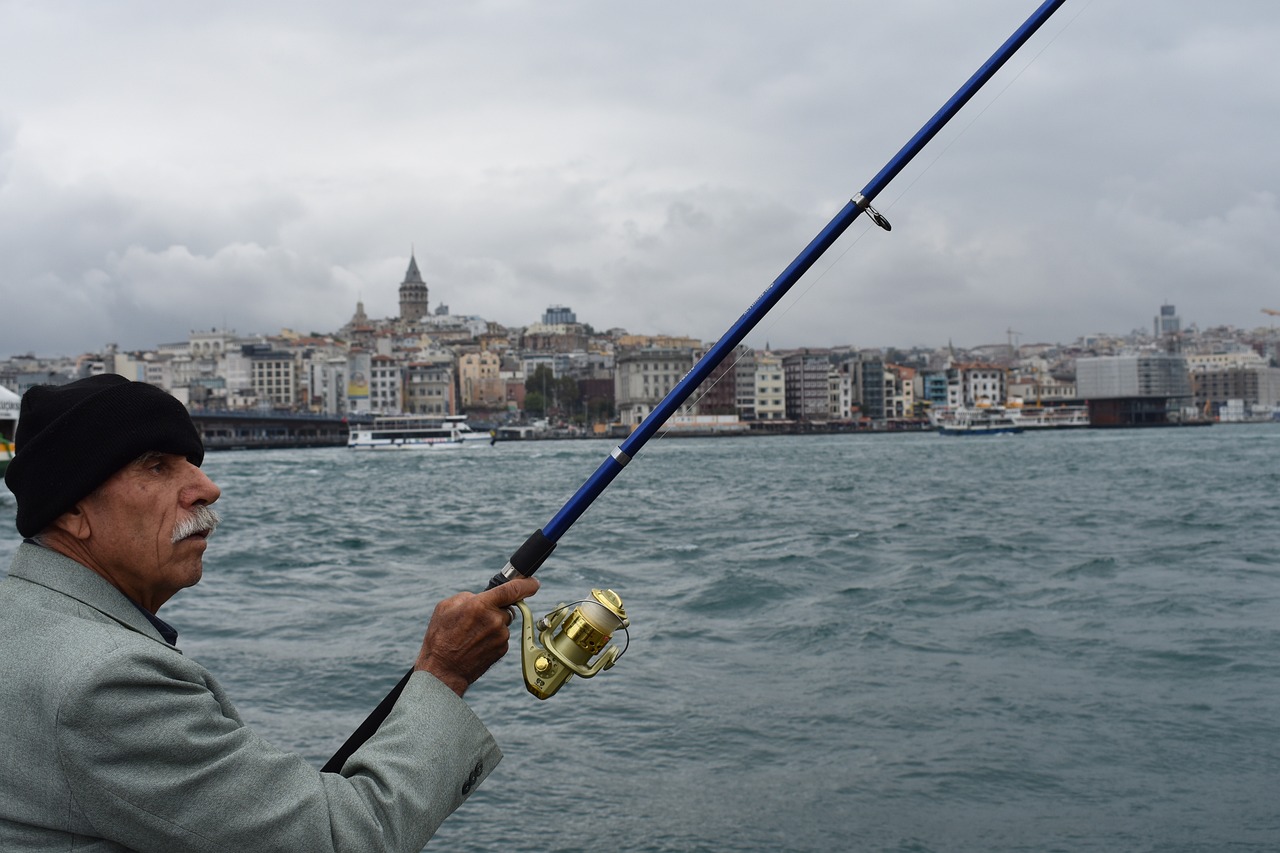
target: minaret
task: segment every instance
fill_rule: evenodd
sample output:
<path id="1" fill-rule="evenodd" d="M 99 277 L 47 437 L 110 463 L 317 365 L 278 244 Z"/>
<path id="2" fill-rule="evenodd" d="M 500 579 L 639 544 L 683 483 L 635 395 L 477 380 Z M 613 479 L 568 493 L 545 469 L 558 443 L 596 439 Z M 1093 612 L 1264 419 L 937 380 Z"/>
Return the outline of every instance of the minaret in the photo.
<path id="1" fill-rule="evenodd" d="M 428 288 L 421 276 L 414 256 L 412 252 L 405 278 L 399 289 L 400 313 L 400 322 L 405 323 L 418 323 L 428 312 Z"/>

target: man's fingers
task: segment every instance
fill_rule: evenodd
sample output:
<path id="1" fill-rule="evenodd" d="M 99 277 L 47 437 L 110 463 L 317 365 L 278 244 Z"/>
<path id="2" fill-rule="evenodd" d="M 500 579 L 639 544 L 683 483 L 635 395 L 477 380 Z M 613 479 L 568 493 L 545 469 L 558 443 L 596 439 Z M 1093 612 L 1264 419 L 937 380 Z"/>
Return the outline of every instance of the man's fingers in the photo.
<path id="1" fill-rule="evenodd" d="M 499 608 L 505 608 L 536 593 L 540 585 L 539 581 L 533 578 L 516 578 L 492 589 L 479 593 L 478 596 L 486 599 L 486 603 Z"/>

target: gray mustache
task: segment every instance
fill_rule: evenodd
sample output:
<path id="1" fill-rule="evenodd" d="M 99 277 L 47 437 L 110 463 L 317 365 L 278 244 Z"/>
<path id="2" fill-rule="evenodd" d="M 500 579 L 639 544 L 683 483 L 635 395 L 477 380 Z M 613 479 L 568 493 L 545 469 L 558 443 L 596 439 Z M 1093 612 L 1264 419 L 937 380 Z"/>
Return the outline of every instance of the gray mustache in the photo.
<path id="1" fill-rule="evenodd" d="M 206 531 L 212 533 L 221 521 L 220 515 L 213 509 L 205 505 L 198 505 L 193 508 L 191 515 L 177 524 L 173 531 L 171 540 L 174 544 L 192 535 Z"/>

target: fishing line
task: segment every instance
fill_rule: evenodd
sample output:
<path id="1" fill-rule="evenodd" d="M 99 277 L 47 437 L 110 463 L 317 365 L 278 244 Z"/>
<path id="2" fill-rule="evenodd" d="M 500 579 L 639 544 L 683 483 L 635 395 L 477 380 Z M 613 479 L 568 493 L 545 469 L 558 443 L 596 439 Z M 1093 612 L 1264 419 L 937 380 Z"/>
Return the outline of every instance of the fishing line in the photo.
<path id="1" fill-rule="evenodd" d="M 985 114 L 1040 58 L 1059 37 L 1093 4 L 1094 0 L 1086 0 L 1083 6 L 1054 33 L 1047 37 L 1046 43 L 1028 59 L 1026 63 L 1012 75 L 1003 87 L 995 91 L 987 103 L 979 108 L 966 124 L 962 125 L 951 138 L 944 142 L 939 150 L 883 209 L 891 210 L 933 167 Z M 833 259 L 832 266 L 840 262 L 852 247 L 851 245 Z M 812 286 L 799 291 L 796 302 L 807 295 Z M 816 284 L 822 278 L 821 274 L 812 284 Z"/>
<path id="2" fill-rule="evenodd" d="M 1048 36 L 1046 41 L 992 96 L 967 122 L 961 126 L 923 166 L 888 204 L 879 206 L 886 211 L 892 210 L 914 187 L 985 114 L 1025 74 L 1075 21 L 1093 5 L 1094 0 L 1087 1 L 1054 32 Z M 802 302 L 852 250 L 873 227 L 867 223 L 824 268 L 814 274 L 770 320 L 767 325 L 753 329 L 754 333 L 766 337 L 791 310 Z M 707 385 L 687 407 L 695 407 L 726 377 L 732 375 L 740 362 L 759 351 L 755 347 L 747 346 L 734 357 L 732 364 Z M 666 421 L 654 438 L 660 440 L 670 432 L 673 426 Z"/>
<path id="3" fill-rule="evenodd" d="M 991 55 L 868 183 L 823 228 L 726 331 L 601 464 L 544 527 L 535 530 L 488 582 L 488 590 L 514 579 L 532 577 L 554 551 L 560 539 L 643 448 L 644 444 L 675 414 L 766 315 L 864 213 L 884 230 L 891 230 L 888 222 L 871 203 L 1063 4 L 1066 0 L 1046 0 Z M 619 653 L 617 645 L 608 645 L 612 635 L 630 624 L 621 600 L 612 590 L 593 589 L 590 597 L 566 614 L 562 609 L 538 622 L 539 635 L 534 634 L 534 621 L 524 601 L 515 602 L 523 617 L 522 659 L 526 688 L 541 700 L 550 697 L 573 675 L 588 678 L 613 665 Z M 347 758 L 377 730 L 414 672 L 410 670 L 323 768 L 327 771 L 340 772 Z"/>

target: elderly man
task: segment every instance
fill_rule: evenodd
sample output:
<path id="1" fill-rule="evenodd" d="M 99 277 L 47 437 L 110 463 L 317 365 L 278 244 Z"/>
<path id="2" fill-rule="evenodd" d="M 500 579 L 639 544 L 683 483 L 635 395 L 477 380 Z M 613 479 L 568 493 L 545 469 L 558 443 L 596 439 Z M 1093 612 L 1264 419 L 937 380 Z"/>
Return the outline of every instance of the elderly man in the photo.
<path id="1" fill-rule="evenodd" d="M 300 757 L 274 748 L 245 727 L 214 677 L 175 648 L 176 634 L 155 612 L 178 591 L 199 582 L 208 537 L 217 524 L 218 487 L 202 472 L 203 444 L 185 408 L 162 390 L 107 374 L 56 387 L 35 386 L 22 399 L 16 454 L 4 478 L 17 500 L 17 528 L 24 537 L 0 592 L 0 850 L 157 851 L 417 851 L 498 762 L 501 752 L 460 696 L 508 648 L 508 605 L 537 591 L 537 581 L 523 579 L 477 595 L 461 593 L 436 606 L 406 687 L 380 729 L 347 760 L 340 774 L 319 772 Z"/>

